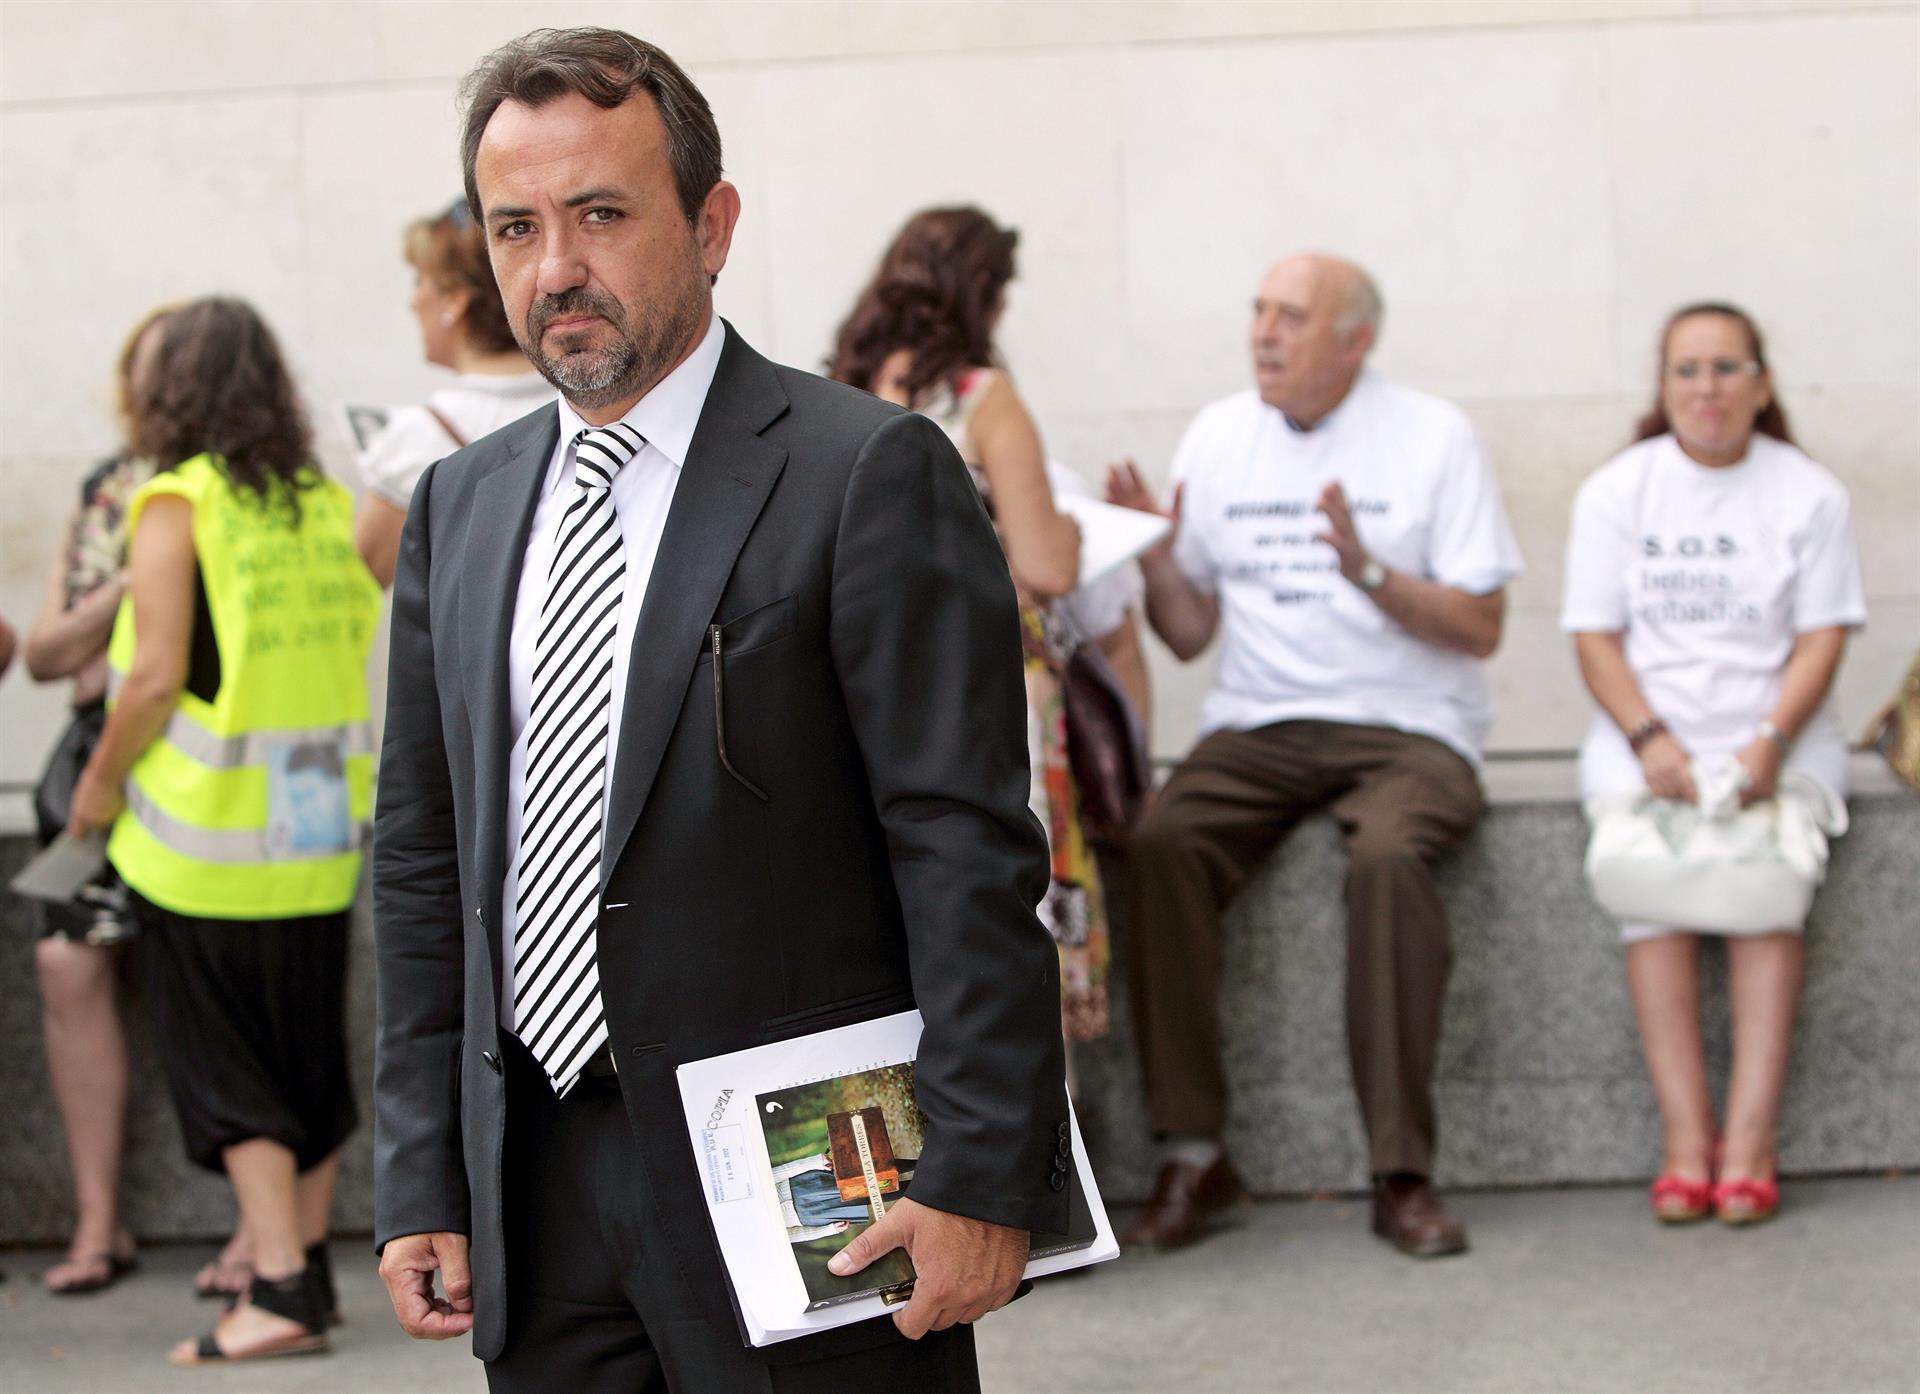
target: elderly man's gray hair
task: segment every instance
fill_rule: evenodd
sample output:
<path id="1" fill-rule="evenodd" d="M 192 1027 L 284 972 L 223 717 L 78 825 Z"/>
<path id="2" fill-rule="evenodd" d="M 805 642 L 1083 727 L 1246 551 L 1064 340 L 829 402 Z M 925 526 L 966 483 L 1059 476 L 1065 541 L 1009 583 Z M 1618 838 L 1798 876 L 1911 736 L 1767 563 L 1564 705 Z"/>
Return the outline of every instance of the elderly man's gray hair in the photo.
<path id="1" fill-rule="evenodd" d="M 1356 264 L 1348 263 L 1350 275 L 1346 298 L 1336 320 L 1336 329 L 1344 335 L 1364 325 L 1377 336 L 1384 313 L 1384 302 L 1377 285 L 1369 274 Z"/>

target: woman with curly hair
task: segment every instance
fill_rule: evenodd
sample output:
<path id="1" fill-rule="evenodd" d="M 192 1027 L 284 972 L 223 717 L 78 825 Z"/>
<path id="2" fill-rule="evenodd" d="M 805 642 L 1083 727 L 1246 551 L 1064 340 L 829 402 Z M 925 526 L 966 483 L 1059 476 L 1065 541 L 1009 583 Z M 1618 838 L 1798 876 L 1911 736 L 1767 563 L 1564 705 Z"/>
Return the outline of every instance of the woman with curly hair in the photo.
<path id="1" fill-rule="evenodd" d="M 1001 365 L 993 337 L 1005 308 L 1018 234 L 974 207 L 940 207 L 919 212 L 899 230 L 839 331 L 829 375 L 925 415 L 943 426 L 971 473 L 998 531 L 1021 602 L 1029 714 L 1031 805 L 1049 834 L 1052 880 L 1039 912 L 1060 949 L 1064 1024 L 1069 1039 L 1097 1038 L 1107 1029 L 1107 923 L 1099 872 L 1084 835 L 1079 798 L 1068 762 L 1062 678 L 1075 639 L 1065 634 L 1056 603 L 1074 590 L 1079 575 L 1079 527 L 1055 505 L 1044 448 L 1032 417 Z"/>
<path id="2" fill-rule="evenodd" d="M 252 1243 L 253 1277 L 244 1295 L 205 1337 L 176 1346 L 170 1358 L 183 1365 L 323 1350 L 334 1301 L 323 1246 L 339 1147 L 356 1124 L 343 1029 L 348 926 L 371 787 L 365 663 L 379 608 L 379 589 L 354 549 L 349 494 L 318 473 L 305 420 L 273 334 L 246 303 L 213 297 L 177 308 L 162 325 L 153 368 L 135 384 L 130 447 L 158 469 L 128 503 L 129 581 L 109 646 L 110 716 L 73 796 L 71 832 L 110 832 L 106 855 L 130 892 L 140 972 L 160 1056 L 191 1160 L 230 1178 Z"/>

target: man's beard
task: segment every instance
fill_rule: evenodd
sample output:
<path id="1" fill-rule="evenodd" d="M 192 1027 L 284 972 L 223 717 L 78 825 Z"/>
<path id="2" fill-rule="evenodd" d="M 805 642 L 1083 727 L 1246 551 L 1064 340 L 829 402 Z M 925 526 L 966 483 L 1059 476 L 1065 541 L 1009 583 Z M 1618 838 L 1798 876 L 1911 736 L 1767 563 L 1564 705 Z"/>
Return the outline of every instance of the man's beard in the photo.
<path id="1" fill-rule="evenodd" d="M 616 298 L 603 291 L 578 286 L 560 294 L 540 297 L 530 308 L 522 348 L 532 365 L 576 407 L 592 410 L 611 405 L 653 386 L 664 374 L 700 327 L 701 301 L 697 293 L 683 295 L 635 321 Z M 546 350 L 546 326 L 555 319 L 589 313 L 601 317 L 614 332 L 612 343 L 551 356 Z M 562 334 L 558 339 L 563 347 L 571 336 Z"/>

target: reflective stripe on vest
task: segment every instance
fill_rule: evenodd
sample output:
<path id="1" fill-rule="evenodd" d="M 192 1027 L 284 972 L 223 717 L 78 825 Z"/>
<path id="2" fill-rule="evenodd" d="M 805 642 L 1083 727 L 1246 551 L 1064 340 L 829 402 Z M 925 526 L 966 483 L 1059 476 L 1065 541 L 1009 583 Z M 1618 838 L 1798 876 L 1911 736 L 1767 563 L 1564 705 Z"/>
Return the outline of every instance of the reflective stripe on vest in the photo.
<path id="1" fill-rule="evenodd" d="M 333 745 L 338 748 L 343 759 L 375 753 L 370 722 L 356 722 L 342 726 L 281 729 L 251 732 L 228 737 L 217 736 L 177 707 L 159 737 L 180 753 L 210 769 L 229 770 L 250 766 L 266 766 L 270 750 L 279 746 Z M 109 669 L 107 691 L 108 699 L 116 699 L 125 676 L 116 669 Z"/>
<path id="2" fill-rule="evenodd" d="M 348 824 L 346 846 L 304 852 L 292 851 L 274 829 L 203 829 L 177 819 L 160 808 L 137 784 L 129 782 L 126 789 L 126 809 L 136 822 L 160 844 L 181 855 L 199 861 L 228 865 L 267 862 L 280 863 L 329 858 L 362 850 L 367 841 L 368 825 L 364 822 Z"/>

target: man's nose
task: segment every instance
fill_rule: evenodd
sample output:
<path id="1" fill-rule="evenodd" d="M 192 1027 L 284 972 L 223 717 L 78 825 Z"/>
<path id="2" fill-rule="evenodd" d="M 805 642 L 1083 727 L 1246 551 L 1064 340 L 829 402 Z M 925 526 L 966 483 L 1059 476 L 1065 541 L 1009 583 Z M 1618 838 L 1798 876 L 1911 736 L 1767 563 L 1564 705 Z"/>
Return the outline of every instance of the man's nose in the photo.
<path id="1" fill-rule="evenodd" d="M 554 230 L 547 234 L 538 273 L 538 289 L 542 295 L 558 294 L 585 284 L 588 278 L 588 270 L 572 238 L 563 230 Z"/>

